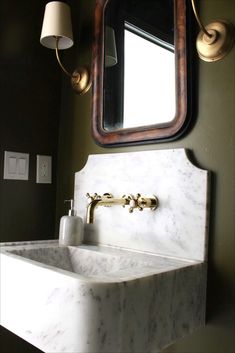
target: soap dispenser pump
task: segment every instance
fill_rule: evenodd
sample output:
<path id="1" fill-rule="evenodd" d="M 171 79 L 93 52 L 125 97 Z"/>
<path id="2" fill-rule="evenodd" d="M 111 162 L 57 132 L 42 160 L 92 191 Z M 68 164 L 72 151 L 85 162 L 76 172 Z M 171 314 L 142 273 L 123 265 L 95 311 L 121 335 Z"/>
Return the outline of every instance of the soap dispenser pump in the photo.
<path id="1" fill-rule="evenodd" d="M 76 212 L 74 209 L 74 201 L 75 200 L 71 199 L 69 200 L 65 200 L 65 202 L 69 202 L 70 204 L 70 208 L 68 214 L 68 215 L 62 217 L 60 221 L 59 234 L 59 245 L 64 246 L 77 246 L 81 244 L 82 244 L 83 238 L 83 222 L 81 217 L 76 216 Z"/>

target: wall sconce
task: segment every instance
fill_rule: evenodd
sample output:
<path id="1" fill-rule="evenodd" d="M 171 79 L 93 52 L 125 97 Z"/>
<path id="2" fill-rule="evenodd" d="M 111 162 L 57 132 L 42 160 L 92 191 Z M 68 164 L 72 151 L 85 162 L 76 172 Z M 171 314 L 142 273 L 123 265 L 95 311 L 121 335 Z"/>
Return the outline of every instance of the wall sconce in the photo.
<path id="1" fill-rule="evenodd" d="M 59 50 L 68 49 L 73 45 L 73 38 L 71 18 L 70 7 L 66 3 L 58 1 L 53 1 L 46 4 L 45 10 L 42 29 L 41 33 L 40 42 L 45 47 L 55 50 L 57 60 L 64 73 L 70 77 L 72 86 L 76 93 L 83 94 L 87 92 L 91 86 L 91 81 L 90 74 L 86 68 L 82 67 L 77 69 L 72 73 L 66 70 L 61 61 L 59 57 Z"/>
<path id="2" fill-rule="evenodd" d="M 199 26 L 201 30 L 198 35 L 196 45 L 199 57 L 203 60 L 208 62 L 212 62 L 217 61 L 223 58 L 227 55 L 232 48 L 234 41 L 234 29 L 233 25 L 229 22 L 225 20 L 219 20 L 212 22 L 205 27 L 202 23 L 200 19 L 196 10 L 194 0 L 191 0 L 193 11 Z"/>
<path id="3" fill-rule="evenodd" d="M 111 67 L 116 65 L 118 61 L 117 58 L 116 42 L 115 38 L 115 34 L 114 29 L 109 26 L 106 26 L 105 29 L 105 67 Z"/>

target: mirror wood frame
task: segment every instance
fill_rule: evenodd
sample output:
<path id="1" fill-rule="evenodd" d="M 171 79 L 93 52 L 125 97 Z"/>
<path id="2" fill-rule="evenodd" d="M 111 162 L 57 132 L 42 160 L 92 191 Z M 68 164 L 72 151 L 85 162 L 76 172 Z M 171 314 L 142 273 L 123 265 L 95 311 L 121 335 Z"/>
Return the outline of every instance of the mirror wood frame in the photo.
<path id="1" fill-rule="evenodd" d="M 165 126 L 153 125 L 121 129 L 113 131 L 104 130 L 103 124 L 103 94 L 104 54 L 104 11 L 109 0 L 96 0 L 95 6 L 94 29 L 94 36 L 92 50 L 92 66 L 93 82 L 92 105 L 92 131 L 95 141 L 100 145 L 106 147 L 152 143 L 167 141 L 176 139 L 183 133 L 188 125 L 189 118 L 187 112 L 188 104 L 187 59 L 186 36 L 186 0 L 174 0 L 175 12 L 175 60 L 176 74 L 175 78 L 176 84 L 176 112 L 175 117 L 172 122 Z"/>

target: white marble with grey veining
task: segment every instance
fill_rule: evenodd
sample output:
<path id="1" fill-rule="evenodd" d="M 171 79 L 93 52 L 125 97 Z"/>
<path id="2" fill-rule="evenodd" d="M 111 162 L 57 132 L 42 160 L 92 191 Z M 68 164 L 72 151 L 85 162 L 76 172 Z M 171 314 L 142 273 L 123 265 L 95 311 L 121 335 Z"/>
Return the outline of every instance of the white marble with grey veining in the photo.
<path id="1" fill-rule="evenodd" d="M 120 197 L 125 194 L 157 195 L 161 206 L 155 211 L 145 209 L 140 213 L 137 209 L 131 214 L 125 209 L 119 206 L 109 208 L 99 207 L 95 210 L 95 220 L 93 225 L 86 226 L 86 240 L 95 243 L 110 245 L 167 255 L 186 259 L 205 260 L 207 251 L 207 220 L 208 171 L 197 168 L 190 162 L 184 149 L 176 149 L 172 150 L 162 150 L 94 155 L 90 155 L 84 168 L 75 175 L 75 207 L 80 215 L 85 219 L 87 201 L 86 192 L 102 194 L 109 192 L 115 197 Z"/>
<path id="2" fill-rule="evenodd" d="M 206 265 L 199 262 L 163 257 L 156 255 L 132 252 L 103 246 L 84 245 L 77 247 L 59 247 L 58 242 L 30 243 L 6 245 L 1 247 L 1 324 L 5 327 L 45 352 L 56 353 L 62 352 L 75 353 L 100 353 L 157 352 L 178 338 L 188 334 L 204 323 Z"/>
<path id="3" fill-rule="evenodd" d="M 25 261 L 29 260 L 34 263 L 36 262 L 42 265 L 51 266 L 54 268 L 71 272 L 78 275 L 78 278 L 103 282 L 107 282 L 130 280 L 139 277 L 164 272 L 183 267 L 190 266 L 197 261 L 188 261 L 175 258 L 170 258 L 162 256 L 157 256 L 153 254 L 140 253 L 127 250 L 96 245 L 90 245 L 86 244 L 79 246 L 58 246 L 57 241 L 48 243 L 28 244 L 11 246 L 7 244 L 2 248 L 2 252 L 11 255 L 16 255 Z"/>
<path id="4" fill-rule="evenodd" d="M 208 207 L 208 172 L 193 166 L 187 158 L 184 149 L 172 150 L 109 154 L 90 156 L 84 169 L 76 174 L 75 185 L 75 206 L 81 216 L 85 217 L 86 201 L 85 194 L 111 192 L 115 197 L 138 192 L 145 196 L 154 194 L 159 198 L 160 206 L 157 211 L 146 210 L 129 214 L 127 210 L 117 206 L 109 208 L 101 207 L 95 210 L 95 220 L 94 225 L 85 226 L 85 243 L 77 247 L 60 247 L 57 241 L 42 241 L 7 243 L 1 244 L 0 259 L 1 263 L 0 296 L 1 312 L 0 319 L 2 325 L 45 352 L 52 353 L 156 353 L 176 340 L 189 334 L 205 324 L 207 231 Z"/>

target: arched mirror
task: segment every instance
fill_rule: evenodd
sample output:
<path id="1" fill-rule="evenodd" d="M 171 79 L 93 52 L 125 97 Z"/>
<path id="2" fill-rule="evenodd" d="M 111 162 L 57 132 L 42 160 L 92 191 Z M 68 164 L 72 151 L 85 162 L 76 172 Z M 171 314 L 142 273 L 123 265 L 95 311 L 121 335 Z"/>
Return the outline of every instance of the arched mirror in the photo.
<path id="1" fill-rule="evenodd" d="M 188 99 L 186 33 L 186 0 L 96 0 L 93 53 L 93 113 L 92 122 L 93 136 L 98 143 L 104 146 L 111 146 L 127 144 L 149 143 L 177 138 L 185 129 L 188 123 L 187 104 Z"/>

